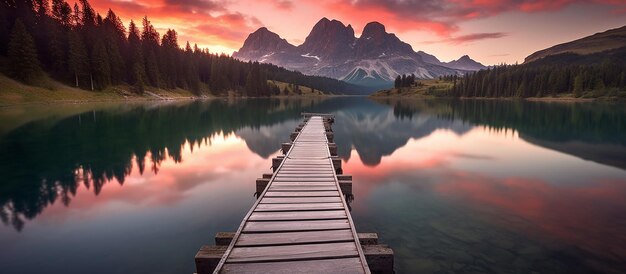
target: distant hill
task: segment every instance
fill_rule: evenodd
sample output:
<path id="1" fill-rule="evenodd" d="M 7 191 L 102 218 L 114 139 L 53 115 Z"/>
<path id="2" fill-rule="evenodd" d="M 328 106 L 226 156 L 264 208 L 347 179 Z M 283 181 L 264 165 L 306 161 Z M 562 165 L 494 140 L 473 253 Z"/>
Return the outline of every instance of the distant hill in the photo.
<path id="1" fill-rule="evenodd" d="M 620 48 L 626 47 L 626 26 L 609 30 L 569 42 L 561 44 L 542 50 L 536 52 L 526 57 L 524 63 L 528 63 L 539 60 L 546 57 L 561 54 L 570 53 L 580 55 L 587 55 Z"/>
<path id="2" fill-rule="evenodd" d="M 487 68 L 487 67 L 480 63 L 472 59 L 467 55 L 463 55 L 462 57 L 457 60 L 454 60 L 450 62 L 445 63 L 445 66 L 452 68 L 461 70 L 474 71 L 485 69 Z"/>
<path id="3" fill-rule="evenodd" d="M 607 31 L 539 51 L 529 56 L 524 64 L 493 66 L 461 77 L 454 75 L 441 77 L 442 80 L 451 81 L 451 88 L 447 91 L 443 85 L 429 85 L 380 91 L 375 95 L 384 97 L 403 96 L 440 96 L 463 97 L 487 97 L 526 98 L 531 97 L 580 98 L 626 99 L 626 26 L 620 28 Z M 468 68 L 462 66 L 480 65 L 468 58 L 463 57 L 447 64 L 455 64 L 461 68 Z M 438 61 L 435 57 L 422 53 L 424 59 Z"/>

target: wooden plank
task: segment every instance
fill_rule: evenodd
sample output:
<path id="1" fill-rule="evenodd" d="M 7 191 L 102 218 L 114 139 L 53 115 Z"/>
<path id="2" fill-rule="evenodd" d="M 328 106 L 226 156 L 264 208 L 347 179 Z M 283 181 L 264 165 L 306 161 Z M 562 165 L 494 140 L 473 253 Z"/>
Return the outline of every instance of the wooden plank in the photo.
<path id="1" fill-rule="evenodd" d="M 293 171 L 281 169 L 279 173 L 278 173 L 281 177 L 284 176 L 294 176 L 307 175 L 311 173 L 310 171 Z M 329 171 L 317 172 L 315 173 L 319 175 L 322 176 L 333 176 L 333 174 L 331 170 L 327 170 Z"/>
<path id="2" fill-rule="evenodd" d="M 288 211 L 309 210 L 326 210 L 339 209 L 343 209 L 343 203 L 310 203 L 306 204 L 258 204 L 254 212 L 271 211 Z"/>
<path id="3" fill-rule="evenodd" d="M 335 177 L 333 176 L 310 175 L 309 176 L 295 175 L 286 176 L 279 173 L 274 180 L 275 181 L 313 181 L 311 182 L 323 180 L 324 181 L 334 181 Z"/>
<path id="4" fill-rule="evenodd" d="M 326 166 L 285 166 L 281 167 L 280 171 L 307 171 L 311 172 L 322 171 L 322 172 L 327 171 L 331 171 L 332 173 L 333 168 L 330 164 Z"/>
<path id="5" fill-rule="evenodd" d="M 289 159 L 287 160 L 286 160 L 284 165 L 329 165 L 329 164 L 328 160 L 301 160 Z"/>
<path id="6" fill-rule="evenodd" d="M 318 197 L 330 197 L 339 196 L 339 193 L 336 191 L 316 191 L 294 192 L 275 192 L 271 191 L 266 193 L 264 197 Z"/>
<path id="7" fill-rule="evenodd" d="M 320 244 L 298 245 L 271 246 L 253 247 L 237 247 L 233 248 L 229 257 L 226 262 L 230 263 L 243 262 L 259 262 L 282 261 L 287 261 L 307 259 L 328 259 L 354 257 L 359 256 L 354 242 L 347 243 L 326 243 Z M 311 269 L 313 272 L 315 269 Z"/>
<path id="8" fill-rule="evenodd" d="M 291 177 L 281 177 L 283 178 L 278 178 L 273 181 L 276 182 L 283 182 L 300 183 L 307 182 L 305 183 L 328 182 L 333 182 L 334 184 L 334 177 L 318 178 L 311 178 Z"/>
<path id="9" fill-rule="evenodd" d="M 340 203 L 341 201 L 340 197 L 297 197 L 277 198 L 265 197 L 261 199 L 261 204 L 274 204 L 295 203 L 331 203 L 335 202 Z"/>
<path id="10" fill-rule="evenodd" d="M 332 242 L 353 241 L 354 239 L 352 233 L 348 228 L 344 230 L 324 231 L 285 232 L 275 233 L 263 233 L 241 234 L 240 238 L 235 246 L 251 246 L 274 245 L 297 244 L 306 244 L 317 243 Z"/>
<path id="11" fill-rule="evenodd" d="M 341 219 L 348 218 L 344 210 L 325 210 L 323 211 L 295 211 L 273 212 L 253 212 L 248 220 L 255 221 L 269 221 L 292 220 L 310 220 L 333 219 Z"/>
<path id="12" fill-rule="evenodd" d="M 304 191 L 336 191 L 338 190 L 336 186 L 331 186 L 333 187 L 327 186 L 309 186 L 305 187 L 289 186 L 269 186 L 271 187 L 267 190 L 270 191 L 295 191 L 299 192 Z"/>
<path id="13" fill-rule="evenodd" d="M 313 168 L 309 167 L 283 167 L 281 168 L 279 173 L 286 172 L 332 172 L 333 168 L 329 166 L 327 167 L 317 167 Z"/>
<path id="14" fill-rule="evenodd" d="M 302 168 L 328 168 L 331 166 L 330 163 L 319 164 L 315 164 L 297 163 L 285 163 L 284 162 L 283 167 L 289 168 L 293 168 L 297 167 Z"/>
<path id="15" fill-rule="evenodd" d="M 314 220 L 292 221 L 274 221 L 252 222 L 247 222 L 242 231 L 248 233 L 259 232 L 272 232 L 303 231 L 326 230 L 350 229 L 350 227 L 347 219 L 339 220 Z"/>
<path id="16" fill-rule="evenodd" d="M 272 186 L 277 187 L 304 187 L 317 186 L 315 187 L 323 186 L 327 186 L 327 187 L 331 186 L 335 186 L 337 185 L 333 182 L 274 182 L 273 181 Z"/>
<path id="17" fill-rule="evenodd" d="M 321 170 L 332 169 L 332 167 L 329 163 L 329 165 L 283 165 L 282 169 L 283 168 L 290 169 L 303 169 L 312 171 L 317 170 Z"/>
<path id="18" fill-rule="evenodd" d="M 327 164 L 328 162 L 328 157 L 326 156 L 316 156 L 315 154 L 305 153 L 300 153 L 299 155 L 295 154 L 290 154 L 286 164 L 295 163 L 310 163 L 323 164 Z"/>
<path id="19" fill-rule="evenodd" d="M 241 273 L 245 274 L 260 273 L 291 274 L 298 274 L 315 272 L 320 273 L 350 274 L 355 273 L 363 273 L 363 270 L 359 271 L 361 263 L 359 258 L 343 258 L 341 259 L 315 260 L 307 261 L 269 262 L 271 263 L 245 263 L 225 264 L 222 269 L 222 273 Z"/>
<path id="20" fill-rule="evenodd" d="M 286 174 L 282 172 L 279 172 L 276 177 L 277 178 L 333 178 L 334 180 L 334 175 L 331 173 L 327 173 L 321 174 L 315 173 L 295 174 Z"/>

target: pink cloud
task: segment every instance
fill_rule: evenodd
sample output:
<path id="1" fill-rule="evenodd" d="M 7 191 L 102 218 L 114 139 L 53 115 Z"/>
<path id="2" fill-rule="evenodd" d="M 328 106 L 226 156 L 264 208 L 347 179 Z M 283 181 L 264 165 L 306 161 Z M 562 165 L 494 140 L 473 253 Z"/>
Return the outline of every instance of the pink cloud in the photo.
<path id="1" fill-rule="evenodd" d="M 483 37 L 494 38 L 495 34 L 488 35 L 484 33 L 472 34 L 455 38 L 452 34 L 459 30 L 458 24 L 465 21 L 480 19 L 494 16 L 508 12 L 524 12 L 529 13 L 558 11 L 572 4 L 581 3 L 612 6 L 616 12 L 626 9 L 626 1 L 618 0 L 597 0 L 593 1 L 573 0 L 420 0 L 363 0 L 359 1 L 343 0 L 328 0 L 326 4 L 326 9 L 340 17 L 362 25 L 374 19 L 396 30 L 402 31 L 411 30 L 423 30 L 430 31 L 440 36 L 447 37 L 456 42 L 474 41 Z"/>

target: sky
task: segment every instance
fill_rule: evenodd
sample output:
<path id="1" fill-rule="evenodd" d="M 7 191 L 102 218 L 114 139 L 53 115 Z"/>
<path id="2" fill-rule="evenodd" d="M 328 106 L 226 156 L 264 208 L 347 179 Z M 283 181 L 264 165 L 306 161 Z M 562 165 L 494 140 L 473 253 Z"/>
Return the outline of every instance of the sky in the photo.
<path id="1" fill-rule="evenodd" d="M 556 44 L 566 42 L 599 32 L 626 25 L 626 0 L 402 0 L 197 0 L 90 0 L 93 7 L 103 15 L 110 8 L 127 24 L 132 19 L 139 23 L 146 14 L 162 35 L 169 27 L 178 31 L 181 47 L 187 41 L 214 52 L 231 54 L 241 47 L 248 34 L 261 27 L 266 27 L 295 45 L 301 44 L 317 21 L 324 17 L 341 21 L 346 25 L 351 24 L 358 37 L 367 22 L 377 21 L 385 25 L 388 32 L 394 33 L 402 40 L 410 44 L 415 51 L 421 50 L 434 55 L 443 61 L 450 61 L 466 54 L 478 61 L 488 65 L 503 63 L 523 62 L 524 58 L 534 52 Z"/>

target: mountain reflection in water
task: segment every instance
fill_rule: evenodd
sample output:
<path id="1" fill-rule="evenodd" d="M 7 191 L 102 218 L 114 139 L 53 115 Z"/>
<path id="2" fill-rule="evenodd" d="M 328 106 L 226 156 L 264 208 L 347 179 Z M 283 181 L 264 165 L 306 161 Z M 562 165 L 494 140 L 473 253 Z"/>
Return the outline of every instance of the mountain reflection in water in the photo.
<path id="1" fill-rule="evenodd" d="M 336 114 L 334 129 L 339 156 L 344 160 L 344 171 L 354 176 L 354 219 L 360 232 L 376 231 L 396 251 L 398 272 L 532 272 L 582 273 L 591 271 L 618 272 L 625 267 L 626 241 L 624 234 L 626 209 L 626 110 L 623 105 L 604 103 L 551 103 L 481 100 L 372 100 L 357 97 L 307 99 L 217 100 L 85 107 L 78 111 L 52 115 L 29 116 L 29 111 L 0 110 L 0 122 L 7 121 L 0 129 L 0 193 L 1 217 L 5 227 L 0 230 L 0 243 L 14 233 L 28 233 L 30 221 L 43 215 L 58 216 L 87 207 L 110 211 L 97 196 L 144 205 L 160 205 L 175 211 L 184 200 L 201 201 L 199 188 L 205 189 L 210 178 L 224 177 L 220 186 L 202 194 L 211 196 L 234 216 L 216 215 L 221 226 L 231 223 L 234 230 L 242 217 L 234 213 L 250 207 L 243 202 L 233 206 L 225 193 L 245 192 L 253 203 L 253 182 L 263 165 L 270 165 L 268 158 L 273 156 L 301 120 L 300 111 L 328 112 Z M 188 245 L 178 261 L 169 261 L 178 270 L 193 271 L 193 254 L 201 243 L 181 236 Z M 178 212 L 175 218 L 204 218 L 199 212 Z M 147 265 L 132 267 L 134 273 L 155 271 Z M 143 260 L 167 261 L 166 252 Z M 63 272 L 78 272 L 85 269 L 78 265 Z M 32 231 L 44 232 L 35 223 Z M 163 218 L 162 224 L 169 228 L 168 218 Z M 218 228 L 203 227 L 205 233 Z"/>

